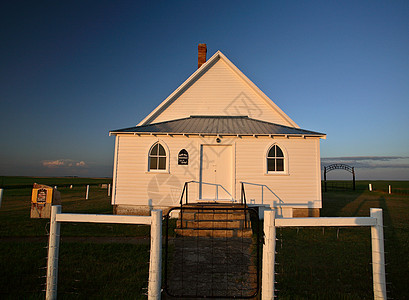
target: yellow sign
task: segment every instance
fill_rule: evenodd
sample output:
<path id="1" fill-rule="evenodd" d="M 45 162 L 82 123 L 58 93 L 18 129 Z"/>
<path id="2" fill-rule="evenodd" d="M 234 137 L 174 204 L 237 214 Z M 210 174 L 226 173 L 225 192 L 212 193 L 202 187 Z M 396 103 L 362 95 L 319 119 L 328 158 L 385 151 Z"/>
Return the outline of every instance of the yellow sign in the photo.
<path id="1" fill-rule="evenodd" d="M 52 201 L 53 197 L 53 188 L 48 186 L 34 183 L 32 192 L 31 205 L 31 218 L 50 218 Z"/>
<path id="2" fill-rule="evenodd" d="M 35 184 L 38 187 L 34 187 L 32 191 L 32 198 L 31 202 L 39 204 L 52 203 L 52 198 L 53 188 L 52 188 L 48 186 Z"/>

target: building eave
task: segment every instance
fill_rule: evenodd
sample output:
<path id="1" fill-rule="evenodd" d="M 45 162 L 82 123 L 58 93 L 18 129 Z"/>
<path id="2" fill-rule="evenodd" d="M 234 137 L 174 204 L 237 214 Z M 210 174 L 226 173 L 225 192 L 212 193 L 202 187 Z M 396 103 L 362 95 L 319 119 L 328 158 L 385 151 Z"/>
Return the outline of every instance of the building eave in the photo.
<path id="1" fill-rule="evenodd" d="M 157 132 L 120 132 L 110 131 L 108 136 L 115 136 L 119 135 L 130 136 L 159 136 L 182 137 L 189 137 L 193 136 L 202 137 L 236 137 L 240 138 L 243 137 L 252 137 L 256 138 L 260 137 L 279 138 L 303 138 L 301 139 L 310 138 L 317 138 L 326 139 L 326 135 L 316 135 L 284 134 L 229 134 L 207 133 L 175 133 L 169 132 L 171 133 Z"/>

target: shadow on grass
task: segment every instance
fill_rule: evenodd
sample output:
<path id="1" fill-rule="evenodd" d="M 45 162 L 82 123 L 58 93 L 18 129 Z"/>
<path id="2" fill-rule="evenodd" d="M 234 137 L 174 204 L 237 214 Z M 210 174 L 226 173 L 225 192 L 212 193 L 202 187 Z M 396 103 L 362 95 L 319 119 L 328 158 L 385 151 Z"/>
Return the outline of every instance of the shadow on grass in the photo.
<path id="1" fill-rule="evenodd" d="M 322 203 L 321 216 L 324 217 L 343 216 L 343 209 L 348 205 L 358 200 L 363 193 L 362 191 L 329 191 L 322 194 Z M 353 215 L 354 217 L 362 207 L 364 203 L 359 203 Z"/>
<path id="2" fill-rule="evenodd" d="M 408 226 L 404 227 L 395 225 L 396 221 L 396 213 L 393 208 L 392 199 L 387 199 L 382 195 L 379 199 L 379 205 L 383 212 L 385 247 L 385 255 L 386 265 L 388 298 L 395 299 L 409 299 L 409 295 L 407 292 L 407 280 L 409 277 L 408 240 L 409 242 Z"/>
<path id="3" fill-rule="evenodd" d="M 390 195 L 386 192 L 382 191 L 378 192 L 371 192 L 362 190 L 354 192 L 349 191 L 341 192 L 331 192 L 323 193 L 323 203 L 322 216 L 369 216 L 369 212 L 370 208 L 381 208 L 383 213 L 385 244 L 386 274 L 388 298 L 397 299 L 409 299 L 409 295 L 407 289 L 406 279 L 409 278 L 409 224 L 408 226 L 409 198 L 405 195 Z"/>

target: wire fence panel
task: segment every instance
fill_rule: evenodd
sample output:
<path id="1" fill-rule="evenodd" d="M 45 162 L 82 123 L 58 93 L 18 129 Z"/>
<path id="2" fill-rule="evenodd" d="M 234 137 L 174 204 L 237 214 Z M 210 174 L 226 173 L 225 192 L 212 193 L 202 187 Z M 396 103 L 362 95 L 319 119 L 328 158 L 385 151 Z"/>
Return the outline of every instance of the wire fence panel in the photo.
<path id="1" fill-rule="evenodd" d="M 164 280 L 165 290 L 168 296 L 178 298 L 190 297 L 199 298 L 252 298 L 258 294 L 259 286 L 260 246 L 259 248 L 260 233 L 257 212 L 243 206 L 221 206 L 192 205 L 179 208 L 174 208 L 170 212 L 178 210 L 178 221 L 172 225 L 168 214 L 167 218 L 165 256 L 165 276 Z"/>
<path id="2" fill-rule="evenodd" d="M 274 210 L 265 211 L 264 231 L 266 236 L 263 248 L 263 299 L 272 299 L 277 291 L 275 290 L 278 274 L 276 270 L 277 255 L 277 227 L 280 231 L 280 246 L 283 250 L 283 240 L 285 244 L 284 249 L 293 243 L 297 244 L 288 252 L 284 251 L 281 262 L 282 266 L 279 273 L 295 280 L 289 283 L 296 283 L 297 287 L 284 287 L 283 291 L 290 291 L 291 295 L 283 295 L 288 297 L 337 298 L 342 298 L 354 292 L 354 298 L 359 299 L 366 298 L 366 296 L 356 294 L 356 290 L 363 286 L 361 275 L 366 273 L 357 271 L 355 267 L 363 261 L 365 266 L 371 265 L 365 262 L 365 257 L 370 257 L 369 252 L 359 258 L 365 248 L 356 247 L 366 238 L 362 234 L 355 238 L 347 247 L 342 243 L 337 246 L 341 248 L 331 248 L 335 243 L 318 237 L 317 233 L 320 226 L 324 236 L 326 229 L 337 226 L 336 233 L 337 241 L 339 236 L 340 227 L 362 227 L 370 227 L 371 238 L 370 244 L 372 263 L 372 290 L 375 300 L 387 300 L 384 242 L 382 209 L 376 208 L 370 208 L 370 217 L 350 217 L 298 218 L 280 218 L 276 219 Z M 289 233 L 289 229 L 296 228 L 297 236 L 299 233 L 297 226 L 302 227 L 304 232 L 309 232 L 305 238 L 292 237 L 284 240 L 283 233 Z M 341 281 L 339 274 L 346 274 L 349 281 L 347 285 Z M 321 278 L 322 286 L 314 282 L 315 278 Z M 346 288 L 346 286 L 358 283 L 353 289 Z M 351 252 L 349 258 L 347 254 L 350 249 L 356 250 Z M 331 280 L 335 280 L 336 285 L 331 285 Z M 300 274 L 304 274 L 301 279 L 296 277 Z M 350 239 L 353 234 L 346 236 Z M 335 268 L 334 263 L 340 264 Z M 303 229 L 312 227 L 316 229 Z"/>
<path id="3" fill-rule="evenodd" d="M 162 210 L 151 210 L 151 217 L 137 216 L 126 216 L 82 214 L 61 214 L 61 206 L 52 206 L 50 224 L 50 235 L 48 249 L 47 282 L 46 299 L 56 299 L 58 290 L 58 271 L 59 259 L 60 229 L 60 222 L 72 222 L 111 223 L 136 224 L 151 225 L 151 242 L 149 268 L 148 300 L 160 299 L 161 273 L 162 229 Z M 114 278 L 111 273 L 105 270 L 106 278 Z M 105 260 L 97 261 L 88 260 L 97 265 Z M 87 268 L 86 272 L 88 276 L 88 270 L 94 268 Z M 94 287 L 97 281 L 93 280 Z M 97 286 L 96 290 L 102 290 Z M 132 297 L 137 296 L 133 293 Z M 104 298 L 107 296 L 104 294 Z"/>
<path id="4" fill-rule="evenodd" d="M 279 299 L 303 298 L 308 299 L 314 298 L 339 299 L 349 295 L 351 299 L 373 299 L 370 228 L 337 228 L 333 227 L 321 228 L 313 228 L 277 228 L 276 259 L 276 294 Z"/>
<path id="5" fill-rule="evenodd" d="M 149 244 L 102 243 L 80 243 L 66 242 L 62 241 L 60 247 L 58 286 L 58 298 L 83 299 L 146 299 L 148 284 L 149 260 Z"/>

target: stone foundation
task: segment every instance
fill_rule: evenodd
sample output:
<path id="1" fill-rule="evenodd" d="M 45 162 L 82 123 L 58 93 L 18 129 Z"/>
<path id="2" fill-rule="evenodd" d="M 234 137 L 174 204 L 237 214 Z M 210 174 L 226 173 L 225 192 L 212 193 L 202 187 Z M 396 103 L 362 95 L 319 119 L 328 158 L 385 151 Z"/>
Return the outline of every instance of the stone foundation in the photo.
<path id="1" fill-rule="evenodd" d="M 151 214 L 151 210 L 156 209 L 161 209 L 162 211 L 162 215 L 165 216 L 168 212 L 170 209 L 170 207 L 152 207 L 147 205 L 143 206 L 125 205 L 114 205 L 113 208 L 113 214 L 118 215 L 133 215 L 146 216 L 150 216 Z"/>
<path id="2" fill-rule="evenodd" d="M 320 208 L 293 208 L 293 217 L 320 217 Z"/>

